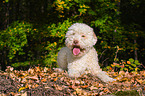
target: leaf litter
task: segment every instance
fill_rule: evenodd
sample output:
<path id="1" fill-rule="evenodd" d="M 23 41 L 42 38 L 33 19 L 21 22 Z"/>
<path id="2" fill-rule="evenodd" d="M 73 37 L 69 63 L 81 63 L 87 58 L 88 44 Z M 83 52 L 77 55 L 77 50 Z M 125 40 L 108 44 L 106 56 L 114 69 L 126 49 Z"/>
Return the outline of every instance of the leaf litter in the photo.
<path id="1" fill-rule="evenodd" d="M 84 74 L 80 77 L 76 78 L 71 78 L 69 77 L 67 72 L 62 70 L 56 69 L 58 68 L 51 69 L 44 67 L 45 68 L 40 67 L 30 68 L 30 69 L 26 71 L 18 70 L 14 70 L 14 68 L 9 66 L 8 68 L 7 66 L 6 72 L 0 71 L 0 96 L 10 96 L 8 95 L 17 96 L 43 96 L 57 96 L 55 95 L 64 96 L 98 96 L 110 94 L 114 94 L 120 91 L 135 90 L 139 93 L 139 96 L 143 96 L 145 93 L 145 70 L 138 72 L 130 72 L 132 73 L 122 71 L 118 72 L 108 72 L 109 76 L 116 79 L 117 81 L 110 83 L 112 82 L 105 83 L 103 82 L 95 76 L 93 76 L 90 74 Z"/>

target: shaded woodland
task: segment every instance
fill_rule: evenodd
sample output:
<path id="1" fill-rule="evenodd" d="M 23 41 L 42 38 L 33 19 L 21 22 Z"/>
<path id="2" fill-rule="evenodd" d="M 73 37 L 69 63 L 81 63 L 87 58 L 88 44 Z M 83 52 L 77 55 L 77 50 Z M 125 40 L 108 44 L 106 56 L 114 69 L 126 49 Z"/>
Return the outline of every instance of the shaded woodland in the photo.
<path id="1" fill-rule="evenodd" d="M 16 68 L 26 69 L 33 66 L 38 65 L 50 67 L 57 67 L 57 63 L 56 60 L 58 51 L 64 46 L 65 34 L 69 26 L 76 22 L 82 22 L 87 24 L 91 26 L 94 30 L 97 36 L 98 41 L 95 47 L 99 55 L 99 60 L 101 67 L 109 66 L 113 67 L 115 66 L 114 70 L 127 70 L 131 71 L 138 66 L 142 70 L 145 65 L 145 41 L 145 14 L 145 0 L 83 0 L 1 0 L 0 3 L 0 63 L 1 69 L 5 70 L 6 66 L 12 66 Z M 129 66 L 122 67 L 124 63 Z M 116 65 L 111 65 L 114 61 Z M 133 65 L 129 65 L 130 63 Z"/>

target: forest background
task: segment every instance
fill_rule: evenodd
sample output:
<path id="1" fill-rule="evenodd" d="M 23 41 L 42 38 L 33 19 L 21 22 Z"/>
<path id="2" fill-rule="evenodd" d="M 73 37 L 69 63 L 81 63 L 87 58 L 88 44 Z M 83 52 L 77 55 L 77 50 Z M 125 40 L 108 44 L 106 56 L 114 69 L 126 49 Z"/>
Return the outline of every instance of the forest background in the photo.
<path id="1" fill-rule="evenodd" d="M 145 65 L 145 41 L 145 14 L 145 0 L 83 0 L 1 0 L 0 3 L 0 65 L 0 69 L 5 70 L 6 66 L 12 66 L 18 69 L 27 69 L 34 66 L 46 66 L 51 68 L 53 67 L 57 67 L 57 54 L 60 49 L 64 46 L 65 34 L 67 30 L 72 24 L 76 22 L 85 23 L 92 27 L 94 31 L 97 36 L 98 40 L 97 44 L 94 46 L 98 53 L 100 66 L 104 68 L 104 70 L 118 70 L 133 71 L 142 70 Z"/>

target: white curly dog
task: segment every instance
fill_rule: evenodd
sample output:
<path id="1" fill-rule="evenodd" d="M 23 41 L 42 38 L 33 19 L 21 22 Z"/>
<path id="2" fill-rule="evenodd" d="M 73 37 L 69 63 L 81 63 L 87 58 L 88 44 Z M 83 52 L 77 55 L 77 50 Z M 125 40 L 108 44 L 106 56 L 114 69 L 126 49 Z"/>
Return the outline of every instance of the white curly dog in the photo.
<path id="1" fill-rule="evenodd" d="M 82 75 L 86 70 L 90 72 L 91 74 L 95 75 L 99 78 L 104 82 L 111 82 L 115 80 L 115 79 L 109 77 L 105 72 L 100 70 L 100 67 L 98 63 L 98 56 L 96 51 L 93 45 L 95 45 L 97 41 L 97 38 L 92 28 L 87 25 L 83 23 L 76 23 L 72 25 L 72 26 L 68 28 L 68 32 L 66 34 L 66 38 L 65 43 L 67 47 L 64 47 L 59 51 L 57 59 L 58 64 L 60 68 L 64 70 L 68 70 L 68 73 L 70 77 L 78 77 Z"/>

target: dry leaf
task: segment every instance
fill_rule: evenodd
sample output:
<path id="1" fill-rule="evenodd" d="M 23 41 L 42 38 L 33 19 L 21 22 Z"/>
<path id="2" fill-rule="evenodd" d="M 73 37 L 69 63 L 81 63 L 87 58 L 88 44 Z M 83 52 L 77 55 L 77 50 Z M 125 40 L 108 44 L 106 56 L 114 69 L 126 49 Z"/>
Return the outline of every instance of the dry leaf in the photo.
<path id="1" fill-rule="evenodd" d="M 99 88 L 92 86 L 88 88 L 90 88 L 90 90 L 95 90 Z"/>
<path id="2" fill-rule="evenodd" d="M 110 92 L 108 88 L 104 88 L 104 92 L 107 93 L 105 92 Z"/>
<path id="3" fill-rule="evenodd" d="M 47 72 L 48 70 L 48 68 L 46 67 L 44 67 L 44 72 Z"/>
<path id="4" fill-rule="evenodd" d="M 27 71 L 31 74 L 35 73 L 34 72 L 34 69 L 31 69 L 31 68 Z"/>
<path id="5" fill-rule="evenodd" d="M 98 87 L 104 87 L 104 85 L 103 84 L 99 84 Z"/>
<path id="6" fill-rule="evenodd" d="M 59 79 L 57 78 L 53 78 L 53 81 L 57 81 Z"/>
<path id="7" fill-rule="evenodd" d="M 7 96 L 7 95 L 3 93 L 1 94 L 0 95 L 1 96 Z"/>
<path id="8" fill-rule="evenodd" d="M 76 80 L 75 79 L 75 84 L 78 85 L 80 84 L 80 81 Z"/>
<path id="9" fill-rule="evenodd" d="M 101 95 L 105 94 L 103 91 L 99 93 Z"/>
<path id="10" fill-rule="evenodd" d="M 61 86 L 57 86 L 56 89 L 58 90 L 62 90 L 62 87 Z"/>
<path id="11" fill-rule="evenodd" d="M 18 92 L 19 92 L 29 87 L 27 86 L 25 87 L 23 87 L 19 88 Z"/>
<path id="12" fill-rule="evenodd" d="M 84 82 L 85 81 L 80 81 L 80 85 L 81 83 L 83 86 Z"/>
<path id="13" fill-rule="evenodd" d="M 87 85 L 83 85 L 85 86 L 81 86 L 81 88 L 87 88 L 89 86 Z"/>
<path id="14" fill-rule="evenodd" d="M 35 87 L 38 87 L 40 85 L 36 84 L 35 83 Z"/>
<path id="15" fill-rule="evenodd" d="M 78 94 L 81 94 L 82 93 L 82 89 L 77 88 L 75 89 Z"/>
<path id="16" fill-rule="evenodd" d="M 124 71 L 120 71 L 119 74 L 120 75 L 125 75 L 125 72 Z"/>
<path id="17" fill-rule="evenodd" d="M 59 74 L 57 73 L 55 73 L 55 72 L 51 74 L 51 77 L 55 77 Z"/>
<path id="18" fill-rule="evenodd" d="M 74 89 L 76 89 L 78 87 L 74 85 L 69 85 L 69 88 Z"/>
<path id="19" fill-rule="evenodd" d="M 36 71 L 34 72 L 40 72 L 41 71 L 39 66 L 37 68 L 36 66 L 34 70 Z"/>
<path id="20" fill-rule="evenodd" d="M 27 82 L 26 78 L 22 78 L 21 83 L 23 83 L 23 84 Z"/>
<path id="21" fill-rule="evenodd" d="M 13 80 L 20 83 L 18 86 L 20 86 L 19 91 L 26 89 L 28 86 L 28 90 L 32 88 L 35 88 L 39 86 L 39 84 L 43 84 L 46 92 L 46 90 L 57 90 L 58 94 L 64 92 L 64 96 L 65 95 L 75 96 L 73 95 L 82 96 L 88 96 L 105 95 L 109 93 L 115 93 L 118 91 L 132 90 L 136 90 L 140 88 L 142 88 L 142 91 L 145 91 L 145 87 L 142 86 L 145 86 L 145 78 L 144 80 L 145 75 L 145 71 L 141 71 L 137 73 L 133 72 L 132 73 L 121 71 L 119 73 L 115 72 L 108 72 L 108 74 L 112 77 L 116 76 L 115 77 L 117 78 L 117 82 L 109 83 L 106 84 L 101 82 L 98 78 L 89 74 L 82 75 L 82 77 L 76 78 L 72 78 L 68 77 L 68 75 L 66 71 L 64 72 L 52 71 L 52 70 L 48 68 L 42 68 L 38 67 L 32 68 L 27 71 L 10 70 L 10 66 L 9 68 L 9 71 L 5 72 L 0 72 L 0 75 L 6 75 L 11 76 Z M 17 93 L 12 93 L 10 94 L 17 95 L 22 95 Z M 5 76 L 6 80 L 9 80 L 9 77 Z M 24 96 L 28 95 L 23 93 L 24 95 Z M 25 87 L 20 87 L 21 86 L 27 86 Z M 40 83 L 38 83 L 40 78 Z M 39 93 L 39 90 L 35 90 L 38 91 Z M 0 95 L 1 96 L 2 92 Z M 39 75 L 39 79 L 38 77 Z M 50 71 L 51 70 L 51 73 Z"/>
<path id="22" fill-rule="evenodd" d="M 143 80 L 142 79 L 138 80 L 140 79 L 136 79 L 138 83 L 139 82 L 141 85 L 143 82 Z"/>
<path id="23" fill-rule="evenodd" d="M 36 76 L 28 76 L 27 79 L 35 80 L 38 81 L 38 77 Z"/>
<path id="24" fill-rule="evenodd" d="M 40 81 L 42 82 L 46 82 L 47 80 L 45 78 Z"/>
<path id="25" fill-rule="evenodd" d="M 27 96 L 27 92 L 23 93 L 22 92 L 21 96 Z"/>

